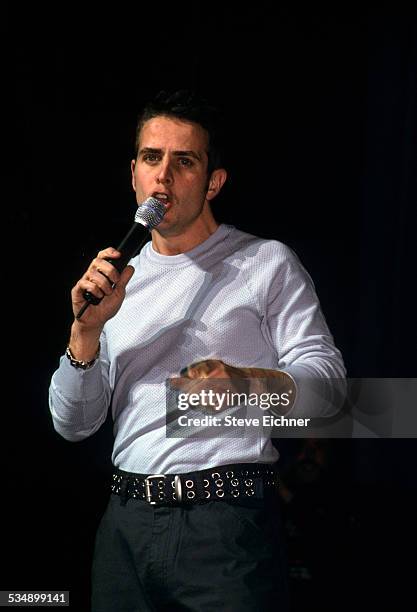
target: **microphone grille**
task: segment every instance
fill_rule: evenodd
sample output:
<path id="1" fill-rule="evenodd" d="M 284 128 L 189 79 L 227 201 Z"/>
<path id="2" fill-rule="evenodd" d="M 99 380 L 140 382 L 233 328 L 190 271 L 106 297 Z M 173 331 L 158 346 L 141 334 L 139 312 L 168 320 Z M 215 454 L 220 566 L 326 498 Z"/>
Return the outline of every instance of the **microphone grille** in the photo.
<path id="1" fill-rule="evenodd" d="M 166 211 L 165 206 L 157 199 L 153 197 L 149 197 L 139 206 L 136 212 L 134 221 L 143 225 L 149 229 L 152 229 L 160 223 Z"/>

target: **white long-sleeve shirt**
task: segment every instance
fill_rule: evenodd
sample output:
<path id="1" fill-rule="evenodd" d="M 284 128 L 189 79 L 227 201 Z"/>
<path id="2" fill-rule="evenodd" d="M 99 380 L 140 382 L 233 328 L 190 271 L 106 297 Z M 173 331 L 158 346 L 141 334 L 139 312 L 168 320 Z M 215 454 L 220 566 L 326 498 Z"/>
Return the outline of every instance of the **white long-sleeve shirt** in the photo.
<path id="1" fill-rule="evenodd" d="M 110 404 L 114 422 L 113 463 L 123 470 L 142 473 L 183 473 L 215 466 L 243 462 L 275 462 L 279 455 L 268 436 L 260 436 L 196 439 L 166 437 L 166 379 L 178 375 L 181 369 L 200 360 L 217 358 L 230 365 L 283 370 L 292 376 L 299 388 L 295 411 L 301 395 L 303 378 L 342 379 L 345 373 L 343 362 L 325 322 L 311 279 L 292 250 L 278 241 L 261 239 L 226 225 L 221 225 L 208 239 L 189 252 L 172 256 L 158 254 L 149 242 L 130 263 L 135 267 L 135 273 L 127 286 L 126 297 L 118 313 L 106 323 L 102 333 L 100 359 L 88 370 L 74 368 L 63 356 L 50 384 L 50 408 L 55 429 L 66 439 L 76 441 L 92 435 L 104 423 Z"/>

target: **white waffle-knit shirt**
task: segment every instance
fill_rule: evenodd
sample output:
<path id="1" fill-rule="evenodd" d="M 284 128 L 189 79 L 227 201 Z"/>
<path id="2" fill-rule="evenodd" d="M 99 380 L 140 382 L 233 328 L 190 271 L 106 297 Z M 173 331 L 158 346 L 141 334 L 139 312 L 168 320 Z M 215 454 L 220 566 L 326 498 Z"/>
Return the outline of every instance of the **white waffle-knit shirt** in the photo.
<path id="1" fill-rule="evenodd" d="M 63 356 L 50 384 L 50 408 L 55 429 L 66 439 L 76 441 L 92 435 L 103 424 L 111 405 L 115 437 L 112 459 L 115 466 L 127 471 L 142 473 L 184 473 L 227 464 L 246 462 L 273 463 L 279 454 L 267 435 L 258 436 L 197 439 L 166 437 L 166 379 L 179 375 L 181 369 L 200 360 L 215 358 L 233 366 L 279 369 L 291 375 L 297 384 L 304 376 L 322 378 L 343 378 L 345 374 L 343 361 L 325 322 L 311 279 L 292 250 L 278 241 L 261 239 L 223 224 L 205 241 L 189 252 L 172 256 L 158 254 L 149 241 L 131 262 L 136 270 L 126 289 L 126 297 L 118 313 L 106 323 L 102 333 L 100 359 L 88 370 L 74 368 Z"/>

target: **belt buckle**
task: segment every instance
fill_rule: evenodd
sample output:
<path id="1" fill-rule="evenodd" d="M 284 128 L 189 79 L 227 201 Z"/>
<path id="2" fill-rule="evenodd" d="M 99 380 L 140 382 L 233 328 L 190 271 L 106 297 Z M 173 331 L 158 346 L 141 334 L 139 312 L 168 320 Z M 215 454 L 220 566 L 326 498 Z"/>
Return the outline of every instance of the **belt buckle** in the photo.
<path id="1" fill-rule="evenodd" d="M 162 474 L 154 474 L 146 477 L 144 483 L 145 481 L 145 489 L 146 501 L 152 505 L 156 505 L 157 503 L 156 501 L 152 501 L 151 483 L 150 481 L 157 478 L 160 479 L 166 479 L 166 475 Z"/>

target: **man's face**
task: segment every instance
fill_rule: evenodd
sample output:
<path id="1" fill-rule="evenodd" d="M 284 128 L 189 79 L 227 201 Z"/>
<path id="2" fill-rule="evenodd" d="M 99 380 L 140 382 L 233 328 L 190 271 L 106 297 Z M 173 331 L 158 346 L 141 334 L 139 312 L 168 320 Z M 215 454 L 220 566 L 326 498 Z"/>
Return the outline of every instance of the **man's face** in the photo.
<path id="1" fill-rule="evenodd" d="M 164 116 L 160 116 L 149 120 L 143 125 L 140 135 L 137 160 L 132 161 L 132 182 L 138 205 L 151 195 L 164 202 L 167 211 L 162 222 L 158 226 L 158 232 L 165 236 L 176 236 L 181 235 L 191 228 L 196 228 L 210 213 L 208 201 L 213 197 L 207 190 L 208 135 L 204 129 L 197 124 Z"/>

